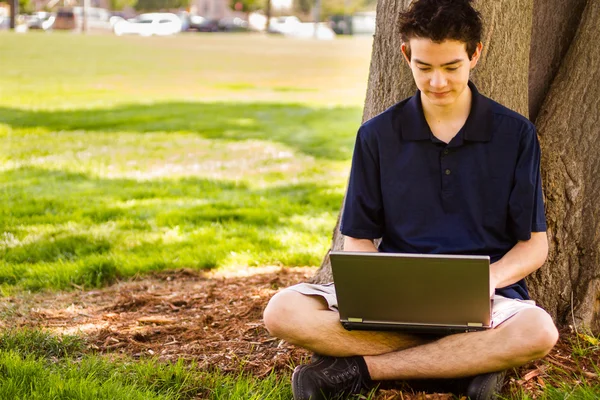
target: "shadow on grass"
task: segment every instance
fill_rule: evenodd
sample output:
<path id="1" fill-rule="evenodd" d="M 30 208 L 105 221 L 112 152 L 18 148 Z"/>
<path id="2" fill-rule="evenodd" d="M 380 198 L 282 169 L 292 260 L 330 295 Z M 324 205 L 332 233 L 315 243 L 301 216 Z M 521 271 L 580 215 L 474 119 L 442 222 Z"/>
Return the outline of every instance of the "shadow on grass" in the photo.
<path id="1" fill-rule="evenodd" d="M 165 102 L 150 104 L 133 104 L 103 109 L 83 109 L 50 111 L 42 110 L 26 110 L 15 108 L 0 107 L 0 121 L 14 128 L 30 128 L 41 127 L 56 131 L 70 131 L 77 130 L 111 132 L 189 132 L 198 134 L 205 138 L 234 140 L 259 139 L 280 142 L 306 154 L 321 158 L 343 160 L 350 158 L 356 131 L 360 123 L 361 111 L 358 107 L 315 108 L 302 105 L 286 104 L 242 103 Z"/>

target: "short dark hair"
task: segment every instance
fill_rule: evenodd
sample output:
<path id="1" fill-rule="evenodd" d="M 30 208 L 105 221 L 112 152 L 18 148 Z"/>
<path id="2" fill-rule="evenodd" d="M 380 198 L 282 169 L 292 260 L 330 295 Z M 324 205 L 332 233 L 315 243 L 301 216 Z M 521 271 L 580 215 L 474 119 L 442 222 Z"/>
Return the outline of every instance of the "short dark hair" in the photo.
<path id="1" fill-rule="evenodd" d="M 474 54 L 482 35 L 482 22 L 480 13 L 471 6 L 472 0 L 416 0 L 400 15 L 400 32 L 402 36 L 402 41 L 408 45 L 410 38 L 426 38 L 438 43 L 448 40 L 455 40 L 465 43 L 469 59 Z M 410 59 L 410 48 L 407 46 L 407 54 Z"/>

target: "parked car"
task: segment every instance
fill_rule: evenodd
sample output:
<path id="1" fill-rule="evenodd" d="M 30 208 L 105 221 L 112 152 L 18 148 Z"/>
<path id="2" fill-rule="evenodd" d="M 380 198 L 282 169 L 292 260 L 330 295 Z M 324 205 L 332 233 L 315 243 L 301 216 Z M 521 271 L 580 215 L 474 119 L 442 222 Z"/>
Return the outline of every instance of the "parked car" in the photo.
<path id="1" fill-rule="evenodd" d="M 320 23 L 316 24 L 311 22 L 303 23 L 295 16 L 289 16 L 285 17 L 277 17 L 272 19 L 269 25 L 268 32 L 271 33 L 281 34 L 285 36 L 300 38 L 314 38 L 324 40 L 330 40 L 335 38 L 336 34 L 327 23 Z"/>
<path id="2" fill-rule="evenodd" d="M 199 15 L 190 15 L 189 26 L 190 29 L 196 30 L 200 32 L 215 32 L 219 31 L 219 21 L 214 19 L 210 19 Z"/>
<path id="3" fill-rule="evenodd" d="M 218 21 L 218 28 L 220 31 L 231 32 L 236 32 L 247 31 L 249 28 L 248 22 L 241 18 L 237 17 L 224 17 Z"/>
<path id="4" fill-rule="evenodd" d="M 55 21 L 56 16 L 54 14 L 47 12 L 36 12 L 28 18 L 27 24 L 29 29 L 39 29 L 45 31 L 51 29 Z"/>
<path id="5" fill-rule="evenodd" d="M 298 18 L 294 16 L 283 16 L 279 17 L 271 18 L 270 23 L 267 29 L 269 33 L 273 33 L 287 35 L 292 34 L 299 29 L 302 24 Z"/>
<path id="6" fill-rule="evenodd" d="M 117 21 L 114 25 L 113 30 L 117 36 L 128 34 L 135 34 L 143 36 L 151 36 L 155 35 L 160 36 L 172 35 L 181 32 L 182 28 L 182 21 L 178 16 L 172 13 L 146 13 L 140 15 L 133 19 Z"/>

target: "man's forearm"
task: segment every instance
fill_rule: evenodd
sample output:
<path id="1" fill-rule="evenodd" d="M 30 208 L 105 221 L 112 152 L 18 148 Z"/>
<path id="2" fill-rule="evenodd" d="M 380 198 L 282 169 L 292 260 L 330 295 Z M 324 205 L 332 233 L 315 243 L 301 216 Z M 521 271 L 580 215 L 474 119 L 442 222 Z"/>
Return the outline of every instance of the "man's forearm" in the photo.
<path id="1" fill-rule="evenodd" d="M 344 236 L 344 251 L 367 252 L 379 252 L 375 245 L 373 241 L 368 239 L 358 239 L 346 236 Z"/>
<path id="2" fill-rule="evenodd" d="M 541 267 L 545 261 L 548 253 L 548 244 L 546 232 L 533 232 L 529 241 L 520 241 L 507 253 L 497 262 L 491 265 L 490 270 L 490 277 L 492 288 L 501 288 L 517 282 Z"/>

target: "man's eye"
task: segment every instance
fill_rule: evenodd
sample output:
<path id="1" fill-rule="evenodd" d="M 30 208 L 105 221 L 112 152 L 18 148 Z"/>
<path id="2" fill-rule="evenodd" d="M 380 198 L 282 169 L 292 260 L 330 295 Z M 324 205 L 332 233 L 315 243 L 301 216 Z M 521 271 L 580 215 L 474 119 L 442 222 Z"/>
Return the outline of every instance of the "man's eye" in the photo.
<path id="1" fill-rule="evenodd" d="M 418 66 L 419 70 L 424 71 L 428 71 L 431 69 L 427 67 L 419 67 Z"/>
<path id="2" fill-rule="evenodd" d="M 447 68 L 448 71 L 454 71 L 458 70 L 458 67 L 454 67 L 450 68 Z"/>

